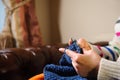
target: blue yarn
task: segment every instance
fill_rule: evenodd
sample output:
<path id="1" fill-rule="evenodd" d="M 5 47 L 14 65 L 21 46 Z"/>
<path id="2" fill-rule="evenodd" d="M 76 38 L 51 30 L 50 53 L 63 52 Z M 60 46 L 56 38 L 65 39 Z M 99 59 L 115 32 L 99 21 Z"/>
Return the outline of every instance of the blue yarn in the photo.
<path id="1" fill-rule="evenodd" d="M 65 51 L 62 57 L 59 62 L 60 65 L 65 65 L 72 66 L 72 63 L 70 62 L 72 62 L 69 56 L 67 55 L 66 55 Z M 74 40 L 71 45 L 66 48 L 67 49 L 71 49 L 69 50 L 76 51 L 78 53 L 82 52 L 82 49 L 77 45 L 76 40 Z"/>
<path id="2" fill-rule="evenodd" d="M 87 78 L 84 78 L 77 74 L 75 70 L 72 65 L 72 62 L 69 56 L 67 55 L 66 55 L 65 51 L 61 58 L 59 62 L 59 65 L 49 64 L 45 66 L 43 72 L 44 70 L 44 74 L 45 78 L 43 79 L 48 80 L 87 80 Z M 77 45 L 76 40 L 74 40 L 71 45 L 66 48 L 68 49 L 78 52 L 76 53 L 81 53 L 82 51 L 82 49 Z"/>

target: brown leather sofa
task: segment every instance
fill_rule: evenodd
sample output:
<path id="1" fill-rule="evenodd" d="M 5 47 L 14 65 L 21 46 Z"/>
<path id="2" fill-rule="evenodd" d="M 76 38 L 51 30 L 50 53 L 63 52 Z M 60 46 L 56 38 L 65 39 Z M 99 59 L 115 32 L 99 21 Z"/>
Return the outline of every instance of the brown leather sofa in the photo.
<path id="1" fill-rule="evenodd" d="M 32 48 L 9 48 L 0 50 L 0 80 L 28 80 L 29 78 L 34 76 L 35 75 L 39 74 L 43 72 L 43 69 L 46 64 L 55 63 L 53 64 L 58 64 L 59 60 L 61 57 L 62 53 L 58 51 L 58 48 L 61 47 L 65 47 L 68 45 L 66 44 L 63 45 L 59 44 L 55 45 L 57 44 L 53 45 L 46 45 L 35 48 L 31 47 Z M 106 42 L 98 42 L 93 44 L 99 45 L 103 45 L 102 46 L 109 44 Z"/>
<path id="2" fill-rule="evenodd" d="M 29 78 L 37 74 L 38 74 L 42 73 L 43 69 L 46 64 L 52 63 L 56 64 L 58 63 L 60 58 L 62 54 L 58 50 L 59 47 L 63 47 L 64 46 L 48 45 L 43 45 L 45 46 L 41 46 L 37 48 L 10 48 L 2 50 L 0 50 L 0 80 L 28 80 L 28 78 Z"/>

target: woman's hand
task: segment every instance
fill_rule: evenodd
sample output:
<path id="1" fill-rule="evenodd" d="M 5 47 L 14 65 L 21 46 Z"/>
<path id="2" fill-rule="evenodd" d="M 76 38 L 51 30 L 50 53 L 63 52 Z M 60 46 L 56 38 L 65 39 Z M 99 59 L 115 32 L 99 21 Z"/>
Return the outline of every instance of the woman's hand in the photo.
<path id="1" fill-rule="evenodd" d="M 85 39 L 80 39 L 77 41 L 79 46 L 83 49 L 83 54 L 79 54 L 75 52 L 68 49 L 65 50 L 65 48 L 61 48 L 58 50 L 62 52 L 66 51 L 66 54 L 71 58 L 72 62 L 72 64 L 78 74 L 84 77 L 88 76 L 89 72 L 90 72 L 95 69 L 98 68 L 101 57 L 94 51 L 93 51 Z M 69 45 L 71 43 L 70 39 L 69 41 Z"/>

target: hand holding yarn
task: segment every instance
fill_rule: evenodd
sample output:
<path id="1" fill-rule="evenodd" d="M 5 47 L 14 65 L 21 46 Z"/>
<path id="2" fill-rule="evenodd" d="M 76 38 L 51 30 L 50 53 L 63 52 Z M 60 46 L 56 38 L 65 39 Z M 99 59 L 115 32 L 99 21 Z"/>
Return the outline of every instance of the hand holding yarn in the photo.
<path id="1" fill-rule="evenodd" d="M 71 59 L 72 61 L 72 64 L 78 74 L 84 77 L 88 76 L 89 72 L 90 72 L 94 69 L 98 67 L 101 57 L 94 51 L 91 49 L 88 43 L 85 39 L 81 38 L 78 40 L 77 41 L 77 45 L 78 43 L 79 47 L 83 49 L 83 54 L 78 54 L 78 52 L 76 52 L 73 50 L 67 49 L 65 50 L 65 48 L 60 48 L 59 50 L 62 52 L 64 52 L 64 49 L 66 53 Z M 71 43 L 69 40 L 69 45 Z"/>

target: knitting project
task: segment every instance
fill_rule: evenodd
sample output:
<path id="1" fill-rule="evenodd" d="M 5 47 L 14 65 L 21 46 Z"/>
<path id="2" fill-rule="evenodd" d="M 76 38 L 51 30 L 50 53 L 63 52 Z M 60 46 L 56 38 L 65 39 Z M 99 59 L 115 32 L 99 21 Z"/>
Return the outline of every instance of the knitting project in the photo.
<path id="1" fill-rule="evenodd" d="M 70 58 L 65 52 L 64 50 L 64 53 L 61 58 L 59 62 L 59 65 L 49 64 L 44 67 L 44 80 L 87 80 L 87 78 L 84 78 L 77 74 L 75 70 L 72 65 L 72 62 Z M 76 42 L 78 41 L 74 40 L 71 45 L 66 48 L 77 52 L 78 53 L 82 53 L 82 49 L 78 46 Z"/>

